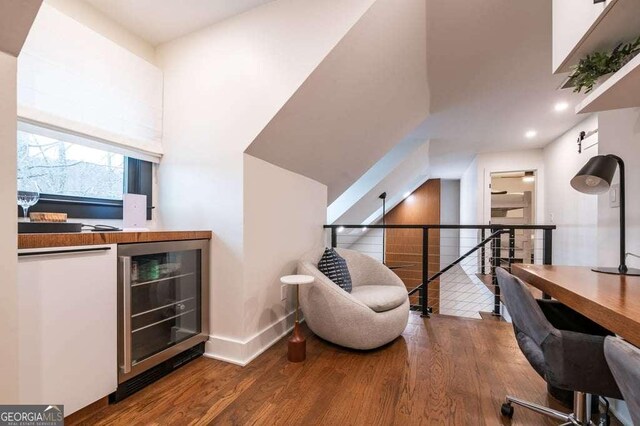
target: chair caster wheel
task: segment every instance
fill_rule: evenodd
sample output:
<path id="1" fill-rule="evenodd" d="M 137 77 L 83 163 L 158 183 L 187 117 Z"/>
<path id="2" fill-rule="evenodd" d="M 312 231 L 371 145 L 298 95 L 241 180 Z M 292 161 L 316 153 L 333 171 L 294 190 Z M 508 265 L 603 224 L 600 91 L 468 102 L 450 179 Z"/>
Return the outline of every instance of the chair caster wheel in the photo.
<path id="1" fill-rule="evenodd" d="M 512 405 L 509 403 L 503 403 L 501 407 L 501 412 L 502 416 L 510 418 L 512 418 L 514 413 L 514 409 Z"/>

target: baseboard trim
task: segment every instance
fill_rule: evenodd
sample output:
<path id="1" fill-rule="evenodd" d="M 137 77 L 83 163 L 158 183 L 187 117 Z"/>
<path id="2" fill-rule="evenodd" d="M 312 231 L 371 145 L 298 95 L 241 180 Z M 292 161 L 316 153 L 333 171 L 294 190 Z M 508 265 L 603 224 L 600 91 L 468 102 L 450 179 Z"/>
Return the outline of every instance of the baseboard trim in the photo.
<path id="1" fill-rule="evenodd" d="M 209 339 L 206 343 L 204 356 L 210 358 L 244 367 L 281 339 L 290 332 L 293 328 L 295 313 L 291 312 L 286 316 L 259 332 L 245 340 L 241 340 L 220 336 L 210 335 Z"/>

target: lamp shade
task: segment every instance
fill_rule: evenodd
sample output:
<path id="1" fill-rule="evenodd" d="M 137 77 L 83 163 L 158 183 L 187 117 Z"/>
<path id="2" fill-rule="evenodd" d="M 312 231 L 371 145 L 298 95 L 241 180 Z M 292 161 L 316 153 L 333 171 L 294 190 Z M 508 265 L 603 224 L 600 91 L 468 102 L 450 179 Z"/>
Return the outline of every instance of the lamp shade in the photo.
<path id="1" fill-rule="evenodd" d="M 617 165 L 617 161 L 614 157 L 605 155 L 599 155 L 591 158 L 582 168 L 570 182 L 571 186 L 578 191 L 587 194 L 596 194 L 603 193 L 609 190 Z"/>

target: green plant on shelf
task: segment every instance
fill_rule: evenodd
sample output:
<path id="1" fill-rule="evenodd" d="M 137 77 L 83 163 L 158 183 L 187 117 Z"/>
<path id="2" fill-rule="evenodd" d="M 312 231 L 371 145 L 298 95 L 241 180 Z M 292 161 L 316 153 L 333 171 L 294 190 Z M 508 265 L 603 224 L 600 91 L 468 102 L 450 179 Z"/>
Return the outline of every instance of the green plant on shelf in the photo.
<path id="1" fill-rule="evenodd" d="M 587 55 L 579 61 L 578 65 L 574 67 L 573 71 L 569 78 L 575 92 L 580 93 L 582 89 L 586 89 L 584 93 L 588 93 L 592 91 L 599 78 L 607 74 L 613 73 L 618 71 L 636 55 L 640 50 L 640 36 L 632 42 L 626 43 L 620 43 L 611 52 L 597 52 Z"/>

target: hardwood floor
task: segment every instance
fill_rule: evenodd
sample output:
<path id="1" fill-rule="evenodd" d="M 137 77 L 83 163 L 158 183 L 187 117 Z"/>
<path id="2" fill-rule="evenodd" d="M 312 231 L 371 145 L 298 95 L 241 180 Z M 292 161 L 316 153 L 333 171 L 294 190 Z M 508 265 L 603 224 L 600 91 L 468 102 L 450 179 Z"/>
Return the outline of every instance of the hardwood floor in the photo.
<path id="1" fill-rule="evenodd" d="M 276 424 L 310 425 L 314 424 L 365 425 L 419 424 L 432 425 L 553 425 L 558 423 L 527 410 L 517 408 L 512 422 L 505 420 L 499 414 L 500 405 L 507 393 L 561 409 L 557 404 L 547 400 L 545 383 L 532 369 L 519 351 L 509 323 L 437 316 L 425 320 L 412 313 L 409 325 L 402 336 L 382 349 L 367 352 L 351 351 L 328 343 L 308 333 L 306 361 L 297 365 L 286 361 L 286 338 L 279 342 L 244 368 L 206 358 L 198 359 L 120 403 L 106 407 L 80 422 L 92 425 L 175 425 L 215 425 Z"/>

